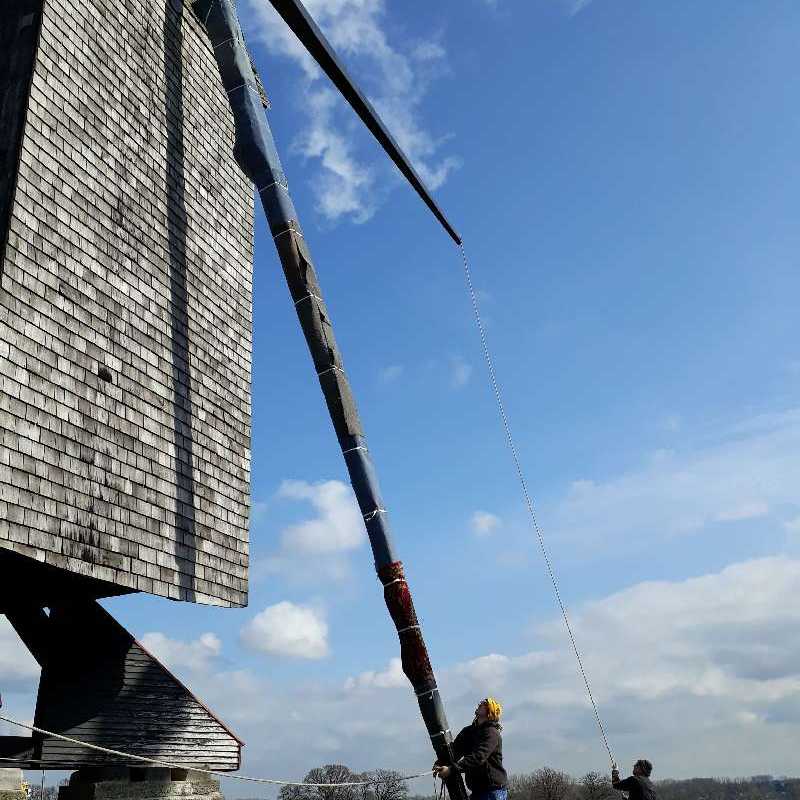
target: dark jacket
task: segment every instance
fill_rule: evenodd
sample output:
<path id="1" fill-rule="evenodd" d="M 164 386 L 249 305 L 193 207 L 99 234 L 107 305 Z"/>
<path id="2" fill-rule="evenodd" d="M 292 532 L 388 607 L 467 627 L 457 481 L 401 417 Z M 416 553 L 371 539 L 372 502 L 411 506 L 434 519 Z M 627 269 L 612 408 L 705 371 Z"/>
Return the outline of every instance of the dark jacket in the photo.
<path id="1" fill-rule="evenodd" d="M 629 800 L 656 800 L 656 793 L 653 785 L 649 778 L 639 775 L 633 775 L 623 780 L 612 780 L 613 788 L 619 791 L 624 791 L 629 793 Z"/>
<path id="2" fill-rule="evenodd" d="M 453 749 L 457 768 L 464 772 L 467 786 L 474 793 L 481 793 L 495 789 L 505 788 L 507 784 L 507 776 L 503 765 L 501 727 L 497 722 L 487 721 L 482 723 L 469 725 L 461 731 L 453 742 Z"/>

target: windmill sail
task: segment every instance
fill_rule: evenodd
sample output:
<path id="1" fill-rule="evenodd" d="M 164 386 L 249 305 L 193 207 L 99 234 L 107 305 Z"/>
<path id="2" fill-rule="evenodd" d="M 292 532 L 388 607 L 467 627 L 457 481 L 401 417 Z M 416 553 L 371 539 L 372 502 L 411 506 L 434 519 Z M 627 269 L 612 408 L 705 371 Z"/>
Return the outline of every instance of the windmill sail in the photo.
<path id="1" fill-rule="evenodd" d="M 350 77 L 334 51 L 300 0 L 270 0 L 271 4 L 348 102 L 454 241 L 460 245 L 461 238 L 431 194 L 418 174 L 373 107 Z"/>

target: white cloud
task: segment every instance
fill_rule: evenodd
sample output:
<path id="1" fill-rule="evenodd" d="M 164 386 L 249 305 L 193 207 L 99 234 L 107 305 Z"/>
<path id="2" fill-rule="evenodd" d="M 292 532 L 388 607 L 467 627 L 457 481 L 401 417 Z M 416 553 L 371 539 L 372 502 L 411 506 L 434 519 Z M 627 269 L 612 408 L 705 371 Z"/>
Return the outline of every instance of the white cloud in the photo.
<path id="1" fill-rule="evenodd" d="M 39 665 L 26 648 L 5 616 L 0 615 L 0 687 L 3 703 L 2 714 L 27 724 L 33 724 L 33 717 L 36 698 L 36 689 L 40 673 Z M 28 732 L 10 723 L 0 722 L 0 735 L 26 736 Z"/>
<path id="2" fill-rule="evenodd" d="M 800 727 L 800 607 L 792 601 L 800 591 L 800 559 L 768 558 L 730 565 L 719 572 L 679 581 L 644 582 L 571 610 L 572 623 L 603 719 L 616 752 L 651 756 L 658 776 L 781 774 L 794 772 Z M 381 766 L 411 774 L 430 763 L 429 745 L 410 686 L 402 676 L 399 660 L 394 657 L 386 666 L 342 680 L 284 681 L 275 686 L 263 675 L 246 669 L 193 674 L 193 689 L 246 740 L 249 773 L 301 778 L 310 767 L 329 762 L 332 743 L 336 744 L 337 761 L 361 770 Z M 536 627 L 538 640 L 534 650 L 504 653 L 481 650 L 479 630 L 464 630 L 476 656 L 444 667 L 440 659 L 436 670 L 452 729 L 469 723 L 477 699 L 491 693 L 504 704 L 504 758 L 511 772 L 529 771 L 546 764 L 580 775 L 591 769 L 605 769 L 604 753 L 561 620 L 553 618 Z M 291 614 L 278 613 L 267 629 L 292 627 Z M 281 739 L 262 736 L 266 725 L 280 718 Z M 265 640 L 261 626 L 252 626 L 260 650 Z M 324 650 L 325 635 L 316 636 L 317 652 Z M 436 629 L 429 624 L 429 639 L 436 640 Z M 424 792 L 427 782 L 411 788 Z M 368 663 L 369 652 L 357 656 Z"/>
<path id="3" fill-rule="evenodd" d="M 603 718 L 616 750 L 651 754 L 659 777 L 718 774 L 735 776 L 761 772 L 790 773 L 795 757 L 793 743 L 800 734 L 800 607 L 790 601 L 800 590 L 800 560 L 767 558 L 731 565 L 720 572 L 679 581 L 645 582 L 573 610 L 571 621 Z M 592 768 L 603 768 L 603 752 L 571 648 L 559 617 L 537 626 L 538 649 L 520 654 L 488 653 L 437 671 L 452 726 L 467 723 L 477 698 L 493 693 L 505 706 L 504 748 L 510 769 L 520 773 L 548 763 L 578 775 Z M 366 673 L 348 680 L 346 690 L 370 713 L 354 721 L 364 733 L 401 720 L 408 730 L 398 732 L 416 763 L 426 757 L 424 742 L 418 746 L 414 734 L 419 725 L 407 691 L 390 691 L 372 676 L 392 673 L 392 665 L 383 673 Z M 377 753 L 393 753 L 378 740 L 370 743 Z M 396 672 L 398 689 L 406 688 Z"/>
<path id="4" fill-rule="evenodd" d="M 375 212 L 377 202 L 374 191 L 375 171 L 357 161 L 352 152 L 351 139 L 337 129 L 333 120 L 339 101 L 335 91 L 326 87 L 306 91 L 307 109 L 310 119 L 308 126 L 295 141 L 294 150 L 308 159 L 319 159 L 321 169 L 313 184 L 317 202 L 317 210 L 327 219 L 334 220 L 350 215 L 356 223 L 366 222 Z"/>
<path id="5" fill-rule="evenodd" d="M 401 365 L 390 365 L 380 370 L 379 376 L 382 383 L 386 384 L 394 382 L 401 377 L 404 371 L 404 367 Z"/>
<path id="6" fill-rule="evenodd" d="M 472 372 L 472 366 L 466 360 L 459 356 L 451 357 L 450 364 L 450 379 L 451 387 L 457 389 L 463 388 L 469 382 Z"/>
<path id="7" fill-rule="evenodd" d="M 401 658 L 392 658 L 385 671 L 369 671 L 363 672 L 357 676 L 347 678 L 344 684 L 344 688 L 349 691 L 356 689 L 371 688 L 395 688 L 408 686 L 408 682 L 403 672 Z"/>
<path id="8" fill-rule="evenodd" d="M 317 517 L 286 527 L 281 535 L 284 552 L 307 554 L 327 554 L 351 550 L 361 546 L 365 540 L 364 524 L 351 488 L 340 481 L 331 480 L 313 484 L 304 481 L 288 480 L 282 483 L 278 492 L 279 497 L 310 502 L 317 512 Z"/>
<path id="9" fill-rule="evenodd" d="M 784 514 L 800 512 L 797 488 L 800 483 L 800 411 L 794 410 L 786 413 L 756 417 L 732 426 L 687 450 L 657 451 L 640 469 L 603 481 L 582 479 L 574 481 L 565 497 L 544 515 L 546 527 L 565 539 L 581 541 L 583 553 L 594 547 L 612 548 L 622 543 L 627 547 L 631 541 L 651 543 L 656 538 L 696 534 L 713 526 L 762 517 L 774 509 Z"/>
<path id="10" fill-rule="evenodd" d="M 258 614 L 241 629 L 240 636 L 242 643 L 249 649 L 272 655 L 308 659 L 320 659 L 329 655 L 328 634 L 328 627 L 320 611 L 284 601 L 268 607 Z"/>
<path id="11" fill-rule="evenodd" d="M 574 16 L 581 12 L 585 8 L 593 1 L 591 0 L 567 0 L 567 4 L 568 12 L 570 16 Z"/>
<path id="12" fill-rule="evenodd" d="M 413 48 L 411 52 L 411 57 L 415 60 L 420 62 L 431 61 L 438 61 L 446 57 L 446 51 L 439 42 L 429 41 L 418 42 Z"/>
<path id="13" fill-rule="evenodd" d="M 342 482 L 334 480 L 311 483 L 304 481 L 288 480 L 281 483 L 275 499 L 308 503 L 315 509 L 315 516 L 285 527 L 279 534 L 280 546 L 277 551 L 255 558 L 251 565 L 251 580 L 258 581 L 268 576 L 277 576 L 296 585 L 306 584 L 310 581 L 318 582 L 322 576 L 328 581 L 343 583 L 352 577 L 352 568 L 348 554 L 366 541 L 364 523 L 351 488 Z"/>
<path id="14" fill-rule="evenodd" d="M 30 687 L 39 677 L 40 667 L 19 638 L 15 630 L 4 616 L 0 615 L 0 685 L 4 685 L 7 691 L 11 689 L 23 690 Z"/>
<path id="15" fill-rule="evenodd" d="M 214 633 L 208 632 L 202 634 L 195 640 L 187 642 L 170 638 L 161 632 L 150 632 L 141 637 L 141 644 L 157 658 L 171 669 L 186 669 L 192 671 L 207 670 L 221 653 L 222 647 L 221 641 Z"/>
<path id="16" fill-rule="evenodd" d="M 501 654 L 492 653 L 487 655 L 478 657 L 457 666 L 456 673 L 465 677 L 468 682 L 483 687 L 492 687 L 496 689 L 504 683 L 513 659 Z"/>
<path id="17" fill-rule="evenodd" d="M 408 43 L 403 52 L 392 44 L 385 28 L 385 3 L 381 0 L 308 0 L 306 6 L 332 45 L 367 83 L 359 88 L 367 93 L 392 134 L 431 189 L 437 189 L 459 162 L 452 156 L 441 158 L 438 154 L 446 137 L 432 135 L 421 122 L 420 106 L 431 80 L 443 69 L 445 51 L 436 39 Z M 269 4 L 256 0 L 249 0 L 249 10 L 254 22 L 256 35 L 272 52 L 290 58 L 303 74 L 304 110 L 308 117 L 308 125 L 293 144 L 296 152 L 319 163 L 319 170 L 313 182 L 319 212 L 328 220 L 348 217 L 356 222 L 363 222 L 372 216 L 386 191 L 391 170 L 386 155 L 376 155 L 371 143 L 365 147 L 369 134 L 353 135 L 354 129 L 362 126 L 336 91 L 329 88 L 318 67 Z M 359 146 L 371 155 L 356 153 Z"/>
<path id="18" fill-rule="evenodd" d="M 738 504 L 729 509 L 721 511 L 715 516 L 715 520 L 722 522 L 732 522 L 752 519 L 769 514 L 769 508 L 766 503 L 755 501 L 751 501 Z"/>
<path id="19" fill-rule="evenodd" d="M 489 512 L 477 510 L 473 513 L 471 519 L 471 527 L 476 536 L 481 537 L 485 537 L 491 535 L 501 524 L 501 519 L 497 516 Z"/>
<path id="20" fill-rule="evenodd" d="M 725 774 L 729 775 L 791 771 L 792 755 L 784 740 L 800 735 L 800 608 L 790 601 L 800 590 L 800 561 L 777 557 L 734 564 L 716 573 L 674 582 L 645 582 L 579 608 L 572 615 L 572 625 L 604 720 L 617 750 L 639 750 L 646 742 L 661 775 Z M 577 774 L 593 766 L 591 752 L 601 757 L 588 703 L 561 620 L 557 618 L 537 627 L 541 649 L 518 656 L 491 654 L 468 661 L 445 674 L 448 695 L 479 697 L 491 691 L 505 701 L 508 761 L 529 767 L 543 763 L 557 764 Z M 730 761 L 730 752 L 738 752 L 736 762 Z"/>
<path id="21" fill-rule="evenodd" d="M 800 535 L 800 516 L 789 520 L 784 523 L 784 528 L 791 534 Z"/>
<path id="22" fill-rule="evenodd" d="M 731 565 L 720 572 L 675 582 L 644 582 L 583 607 L 573 620 L 573 629 L 585 653 L 596 653 L 593 674 L 603 691 L 647 699 L 672 696 L 677 691 L 696 697 L 717 696 L 740 702 L 771 702 L 778 696 L 800 691 L 800 643 L 790 631 L 800 631 L 800 608 L 786 601 L 800 590 L 800 561 L 783 557 L 771 557 Z M 539 627 L 541 635 L 554 642 L 563 637 L 559 620 Z"/>

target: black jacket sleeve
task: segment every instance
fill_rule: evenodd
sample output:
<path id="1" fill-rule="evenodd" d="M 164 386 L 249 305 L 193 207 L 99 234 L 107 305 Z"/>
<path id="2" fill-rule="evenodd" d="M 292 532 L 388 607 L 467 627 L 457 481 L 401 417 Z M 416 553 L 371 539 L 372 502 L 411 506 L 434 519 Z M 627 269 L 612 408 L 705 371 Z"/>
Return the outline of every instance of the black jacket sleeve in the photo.
<path id="1" fill-rule="evenodd" d="M 637 785 L 636 777 L 632 776 L 622 780 L 612 780 L 612 785 L 615 790 L 622 791 L 630 791 L 638 786 Z"/>
<path id="2" fill-rule="evenodd" d="M 484 725 L 479 729 L 479 733 L 475 745 L 470 752 L 457 759 L 457 767 L 462 770 L 472 769 L 485 763 L 497 747 L 498 741 L 498 731 L 494 726 Z"/>
<path id="3" fill-rule="evenodd" d="M 466 735 L 466 729 L 462 729 L 453 741 L 452 746 L 453 755 L 456 761 L 460 758 L 465 755 Z"/>

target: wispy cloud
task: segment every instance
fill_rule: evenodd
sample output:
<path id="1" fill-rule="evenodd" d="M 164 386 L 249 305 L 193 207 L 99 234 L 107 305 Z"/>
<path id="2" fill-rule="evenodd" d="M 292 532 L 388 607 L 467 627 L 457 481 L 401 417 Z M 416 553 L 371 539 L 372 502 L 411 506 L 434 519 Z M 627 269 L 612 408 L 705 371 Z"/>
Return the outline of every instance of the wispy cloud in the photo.
<path id="1" fill-rule="evenodd" d="M 399 379 L 404 374 L 404 365 L 388 365 L 379 371 L 379 378 L 382 383 L 387 384 L 392 383 Z"/>
<path id="2" fill-rule="evenodd" d="M 717 434 L 714 439 L 683 450 L 655 452 L 636 470 L 605 480 L 582 479 L 574 481 L 566 495 L 552 510 L 548 527 L 562 536 L 580 540 L 584 546 L 613 547 L 621 542 L 637 541 L 642 542 L 673 536 L 696 534 L 714 525 L 731 524 L 764 516 L 772 512 L 782 515 L 778 522 L 800 511 L 797 489 L 800 472 L 800 410 L 747 419 Z"/>
<path id="3" fill-rule="evenodd" d="M 592 0 L 566 0 L 566 5 L 570 16 L 574 16 L 578 14 L 592 2 Z"/>
<path id="4" fill-rule="evenodd" d="M 661 427 L 666 431 L 674 433 L 681 430 L 683 422 L 680 415 L 673 413 L 664 417 L 661 423 Z"/>
<path id="5" fill-rule="evenodd" d="M 769 507 L 765 502 L 754 501 L 735 505 L 725 510 L 719 512 L 714 519 L 720 522 L 733 522 L 752 519 L 764 516 L 769 513 Z"/>
<path id="6" fill-rule="evenodd" d="M 0 682 L 6 686 L 6 691 L 13 687 L 21 690 L 26 689 L 33 685 L 41 672 L 38 664 L 22 643 L 14 629 L 4 616 L 0 616 Z"/>
<path id="7" fill-rule="evenodd" d="M 800 593 L 800 559 L 768 558 L 733 564 L 717 572 L 678 581 L 644 582 L 572 609 L 572 624 L 606 726 L 618 751 L 637 751 L 645 740 L 661 777 L 701 774 L 744 775 L 760 772 L 786 773 L 796 761 L 796 742 L 800 732 L 800 608 L 789 600 Z M 397 658 L 382 666 L 323 682 L 272 685 L 267 677 L 247 670 L 190 675 L 197 693 L 247 740 L 251 771 L 301 777 L 311 764 L 324 762 L 334 741 L 340 763 L 378 765 L 414 772 L 429 756 L 417 710 Z M 546 763 L 580 774 L 603 765 L 604 753 L 561 621 L 554 617 L 536 626 L 536 648 L 502 653 L 477 647 L 475 656 L 439 669 L 439 682 L 453 727 L 468 723 L 476 700 L 490 692 L 504 703 L 504 754 L 513 771 L 527 771 Z M 259 623 L 250 625 L 250 644 L 260 652 L 319 658 L 328 650 L 328 633 L 317 613 L 294 615 L 304 607 L 278 603 L 258 615 Z M 272 720 L 281 719 L 281 746 L 277 749 L 259 733 Z"/>
<path id="8" fill-rule="evenodd" d="M 376 210 L 375 169 L 360 162 L 352 151 L 352 138 L 337 128 L 334 118 L 340 102 L 335 91 L 325 87 L 306 90 L 306 108 L 309 119 L 308 126 L 295 140 L 293 150 L 307 159 L 317 159 L 321 168 L 313 184 L 317 202 L 317 209 L 326 219 L 335 220 L 348 215 L 357 223 L 366 222 Z"/>
<path id="9" fill-rule="evenodd" d="M 489 512 L 477 510 L 473 513 L 470 520 L 471 527 L 475 535 L 479 537 L 485 537 L 489 536 L 501 526 L 501 519 L 496 515 Z"/>
<path id="10" fill-rule="evenodd" d="M 789 520 L 784 523 L 784 528 L 790 533 L 794 535 L 800 535 L 800 516 Z"/>
<path id="11" fill-rule="evenodd" d="M 463 357 L 455 356 L 450 359 L 450 384 L 452 388 L 457 389 L 463 388 L 470 380 L 472 373 L 472 367 Z"/>
<path id="12" fill-rule="evenodd" d="M 392 658 L 384 671 L 369 671 L 363 672 L 358 675 L 347 678 L 344 684 L 345 690 L 351 691 L 355 689 L 372 688 L 397 688 L 407 685 L 407 680 L 403 672 L 401 658 Z"/>
<path id="13" fill-rule="evenodd" d="M 196 639 L 188 642 L 171 638 L 160 632 L 150 632 L 141 637 L 141 644 L 169 668 L 183 668 L 191 671 L 208 670 L 220 655 L 222 648 L 222 644 L 220 640 L 214 633 L 208 632 L 202 634 Z"/>
<path id="14" fill-rule="evenodd" d="M 439 155 L 447 136 L 433 134 L 423 122 L 420 107 L 432 80 L 445 70 L 446 52 L 436 38 L 396 45 L 387 31 L 384 0 L 306 0 L 307 8 L 333 46 L 365 81 L 364 89 L 391 132 L 431 189 L 437 189 L 459 163 L 457 157 Z M 329 88 L 317 66 L 270 5 L 259 0 L 249 0 L 248 6 L 257 36 L 271 51 L 292 60 L 299 69 L 308 123 L 293 143 L 295 152 L 319 165 L 313 181 L 318 211 L 328 220 L 347 218 L 362 223 L 374 214 L 392 181 L 392 171 L 385 156 L 375 156 L 371 145 L 360 147 L 368 135 L 353 136 L 354 127 L 359 125 L 336 91 Z"/>
<path id="15" fill-rule="evenodd" d="M 351 488 L 340 481 L 332 480 L 314 484 L 296 480 L 287 480 L 282 483 L 278 493 L 278 497 L 309 502 L 316 511 L 316 517 L 286 527 L 282 534 L 282 543 L 285 551 L 307 554 L 322 554 L 352 550 L 362 545 L 365 540 L 364 524 Z"/>
<path id="16" fill-rule="evenodd" d="M 283 528 L 279 534 L 280 546 L 278 550 L 255 560 L 251 572 L 254 581 L 268 575 L 279 575 L 285 579 L 300 583 L 323 576 L 332 581 L 345 581 L 351 576 L 348 554 L 367 542 L 364 524 L 351 488 L 341 481 L 333 480 L 312 483 L 300 480 L 287 480 L 282 482 L 275 496 L 276 500 L 291 501 L 311 506 L 314 515 Z"/>

